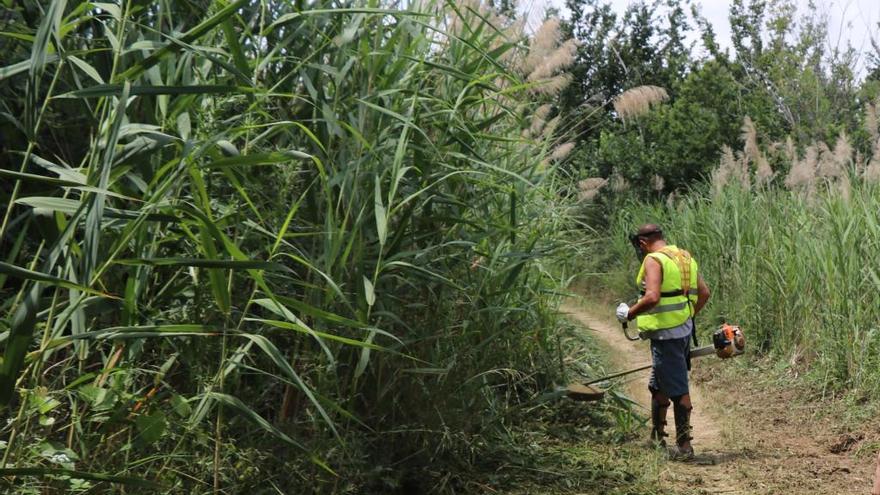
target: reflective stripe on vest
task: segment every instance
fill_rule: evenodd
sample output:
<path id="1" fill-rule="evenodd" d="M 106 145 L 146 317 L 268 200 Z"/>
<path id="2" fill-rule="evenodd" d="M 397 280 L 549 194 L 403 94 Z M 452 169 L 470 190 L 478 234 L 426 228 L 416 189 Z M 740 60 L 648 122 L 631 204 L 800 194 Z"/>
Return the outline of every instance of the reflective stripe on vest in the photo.
<path id="1" fill-rule="evenodd" d="M 698 269 L 695 261 L 685 250 L 680 250 L 675 246 L 670 245 L 660 251 L 648 254 L 640 269 L 635 282 L 644 295 L 645 262 L 649 256 L 660 263 L 662 268 L 661 295 L 659 302 L 650 310 L 637 316 L 636 321 L 640 332 L 652 332 L 677 327 L 683 324 L 692 316 L 693 306 L 697 299 L 697 291 Z M 682 284 L 679 259 L 683 262 L 688 262 L 689 279 L 688 284 Z M 689 285 L 687 296 L 683 295 L 682 286 Z"/>

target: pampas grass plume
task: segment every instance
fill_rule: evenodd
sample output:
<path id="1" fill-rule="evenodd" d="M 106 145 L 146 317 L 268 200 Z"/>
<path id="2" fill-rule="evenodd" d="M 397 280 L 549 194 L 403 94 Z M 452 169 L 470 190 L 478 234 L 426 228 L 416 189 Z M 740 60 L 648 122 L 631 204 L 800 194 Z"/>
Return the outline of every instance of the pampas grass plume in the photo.
<path id="1" fill-rule="evenodd" d="M 588 178 L 578 182 L 579 194 L 579 199 L 582 201 L 592 201 L 598 195 L 602 188 L 606 186 L 608 180 L 604 178 Z"/>
<path id="2" fill-rule="evenodd" d="M 613 100 L 613 106 L 617 114 L 624 122 L 631 118 L 637 117 L 646 114 L 653 106 L 665 101 L 669 98 L 668 94 L 664 88 L 656 86 L 646 85 L 636 87 L 623 92 Z"/>

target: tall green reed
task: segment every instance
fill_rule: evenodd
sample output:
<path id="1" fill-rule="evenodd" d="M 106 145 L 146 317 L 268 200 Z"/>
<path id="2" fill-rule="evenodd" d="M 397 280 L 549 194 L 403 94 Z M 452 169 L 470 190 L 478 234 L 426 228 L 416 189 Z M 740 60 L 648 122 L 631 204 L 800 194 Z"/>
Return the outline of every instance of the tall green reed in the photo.
<path id="1" fill-rule="evenodd" d="M 821 186 L 810 194 L 775 188 L 746 189 L 729 183 L 721 193 L 698 189 L 672 202 L 660 204 L 624 203 L 615 215 L 608 244 L 617 260 L 610 263 L 624 272 L 636 270 L 636 261 L 625 241 L 625 234 L 644 222 L 660 223 L 670 240 L 693 252 L 713 293 L 702 327 L 707 331 L 721 319 L 743 325 L 752 347 L 810 371 L 820 386 L 835 390 L 849 388 L 876 395 L 880 381 L 872 370 L 880 360 L 878 273 L 875 251 L 880 239 L 876 213 L 879 207 L 876 184 L 857 182 L 845 196 L 837 188 Z M 617 288 L 632 281 L 617 281 Z"/>
<path id="2" fill-rule="evenodd" d="M 3 473 L 21 490 L 62 490 L 74 482 L 138 484 L 145 479 L 193 492 L 259 490 L 308 484 L 320 490 L 362 489 L 377 478 L 405 477 L 408 463 L 420 464 L 471 449 L 469 438 L 495 428 L 509 404 L 523 401 L 552 378 L 552 306 L 563 279 L 556 267 L 567 251 L 568 215 L 543 162 L 555 136 L 521 137 L 544 92 L 510 63 L 522 55 L 524 37 L 476 3 L 418 2 L 401 11 L 376 1 L 361 4 L 238 2 L 89 4 L 54 1 L 33 18 L 22 14 L 13 53 L 32 55 L 0 70 L 4 106 L 20 131 L 9 150 L 15 166 L 2 171 L 4 181 L 2 242 L 10 248 L 2 266 L 4 351 L 0 379 L 0 402 L 5 409 L 3 466 L 33 470 Z M 26 76 L 27 99 L 17 101 L 15 89 Z M 53 133 L 63 125 L 68 142 L 60 143 Z"/>

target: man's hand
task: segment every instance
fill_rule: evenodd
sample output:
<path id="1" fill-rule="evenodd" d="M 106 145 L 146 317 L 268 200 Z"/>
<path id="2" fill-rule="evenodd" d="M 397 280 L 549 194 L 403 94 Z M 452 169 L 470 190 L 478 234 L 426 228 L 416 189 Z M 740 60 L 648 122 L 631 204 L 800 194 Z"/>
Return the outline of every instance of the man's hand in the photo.
<path id="1" fill-rule="evenodd" d="M 629 306 L 625 303 L 621 303 L 616 310 L 616 316 L 618 320 L 622 323 L 628 322 Z"/>

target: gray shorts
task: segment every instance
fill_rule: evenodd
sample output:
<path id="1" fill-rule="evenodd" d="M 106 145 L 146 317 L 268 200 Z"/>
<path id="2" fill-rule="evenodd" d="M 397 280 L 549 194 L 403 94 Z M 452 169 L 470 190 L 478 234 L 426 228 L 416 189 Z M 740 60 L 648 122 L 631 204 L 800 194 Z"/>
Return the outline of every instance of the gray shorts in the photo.
<path id="1" fill-rule="evenodd" d="M 651 340 L 651 349 L 653 365 L 648 388 L 653 392 L 658 391 L 670 398 L 683 395 L 689 393 L 687 361 L 689 351 L 690 335 L 680 338 L 661 340 Z"/>

